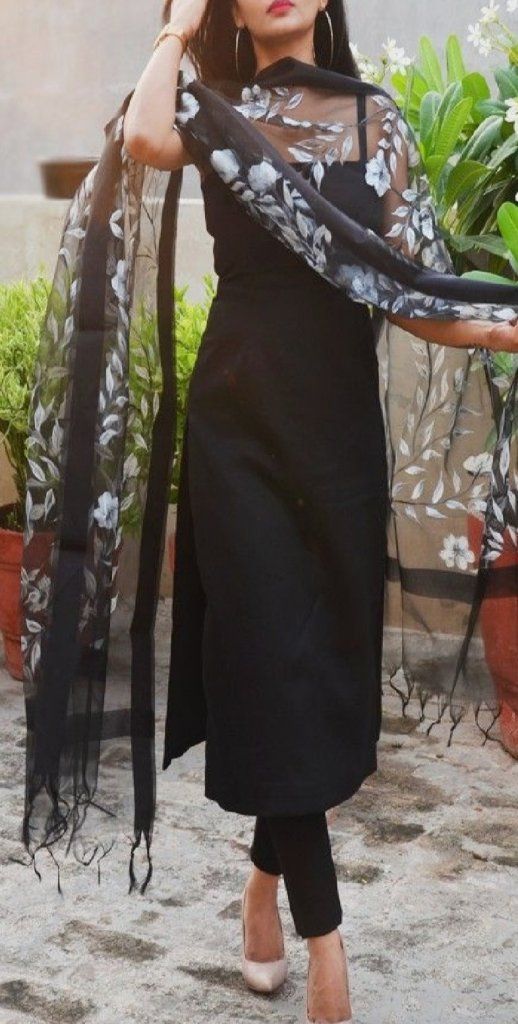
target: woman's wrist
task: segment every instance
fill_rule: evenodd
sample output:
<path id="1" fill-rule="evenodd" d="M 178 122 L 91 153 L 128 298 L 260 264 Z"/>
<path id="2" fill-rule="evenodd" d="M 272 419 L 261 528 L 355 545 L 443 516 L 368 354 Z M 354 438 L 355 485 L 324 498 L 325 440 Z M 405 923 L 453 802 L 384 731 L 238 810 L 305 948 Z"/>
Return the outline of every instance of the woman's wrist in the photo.
<path id="1" fill-rule="evenodd" d="M 182 48 L 182 53 L 185 53 L 189 40 L 189 31 L 185 26 L 178 22 L 171 21 L 164 25 L 154 42 L 153 46 L 153 50 L 170 38 L 176 38 L 181 42 Z"/>

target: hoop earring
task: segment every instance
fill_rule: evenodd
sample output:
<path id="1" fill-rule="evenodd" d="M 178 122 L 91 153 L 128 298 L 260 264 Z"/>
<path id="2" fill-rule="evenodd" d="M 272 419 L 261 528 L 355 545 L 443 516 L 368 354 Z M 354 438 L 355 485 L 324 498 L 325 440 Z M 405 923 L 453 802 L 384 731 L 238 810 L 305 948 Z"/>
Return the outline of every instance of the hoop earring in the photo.
<path id="1" fill-rule="evenodd" d="M 320 10 L 318 14 L 322 14 L 326 17 L 330 38 L 330 57 L 327 67 L 331 67 L 333 61 L 334 55 L 334 34 L 332 22 L 330 15 L 327 9 Z"/>
<path id="2" fill-rule="evenodd" d="M 236 75 L 239 80 L 238 52 L 239 46 L 240 34 L 242 30 L 241 27 L 238 27 L 235 36 L 235 59 Z"/>

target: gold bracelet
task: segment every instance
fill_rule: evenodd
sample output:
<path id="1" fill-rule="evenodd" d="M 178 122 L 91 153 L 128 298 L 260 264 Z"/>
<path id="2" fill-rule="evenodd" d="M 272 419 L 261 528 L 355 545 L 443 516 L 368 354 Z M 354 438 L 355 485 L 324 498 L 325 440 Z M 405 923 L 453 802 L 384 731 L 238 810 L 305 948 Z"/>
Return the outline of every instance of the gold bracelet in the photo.
<path id="1" fill-rule="evenodd" d="M 184 32 L 176 30 L 173 26 L 168 23 L 163 28 L 156 38 L 153 47 L 154 51 L 162 41 L 169 36 L 176 36 L 182 42 L 182 55 L 184 54 L 187 47 L 187 38 Z"/>

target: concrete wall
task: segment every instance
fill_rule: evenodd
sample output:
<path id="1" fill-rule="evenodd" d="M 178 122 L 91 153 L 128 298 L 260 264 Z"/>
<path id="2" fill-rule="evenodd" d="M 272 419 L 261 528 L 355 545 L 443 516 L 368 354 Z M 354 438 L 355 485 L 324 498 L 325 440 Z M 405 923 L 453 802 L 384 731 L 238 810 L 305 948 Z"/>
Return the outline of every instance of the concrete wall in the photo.
<path id="1" fill-rule="evenodd" d="M 55 267 L 62 229 L 69 202 L 32 194 L 0 194 L 0 281 L 8 282 L 22 279 L 31 279 L 41 271 L 51 277 Z M 213 271 L 212 239 L 206 230 L 202 198 L 184 198 L 180 201 L 177 254 L 177 280 L 180 285 L 189 283 L 189 297 L 193 302 L 204 299 L 203 274 Z"/>
<path id="2" fill-rule="evenodd" d="M 103 126 L 138 79 L 148 59 L 152 42 L 158 30 L 161 0 L 89 0 L 43 0 L 2 0 L 0 7 L 0 64 L 2 71 L 0 90 L 0 128 L 3 153 L 10 156 L 0 162 L 0 193 L 40 192 L 37 159 L 67 155 L 98 155 L 103 142 Z M 426 32 L 439 44 L 454 30 L 465 40 L 468 23 L 477 20 L 480 0 L 434 0 L 348 0 L 352 39 L 365 52 L 376 56 L 383 41 L 391 35 L 413 55 L 419 35 Z M 464 51 L 473 67 L 490 66 L 493 58 L 485 62 L 468 42 Z M 186 194 L 197 194 L 197 176 L 195 171 L 186 178 Z"/>

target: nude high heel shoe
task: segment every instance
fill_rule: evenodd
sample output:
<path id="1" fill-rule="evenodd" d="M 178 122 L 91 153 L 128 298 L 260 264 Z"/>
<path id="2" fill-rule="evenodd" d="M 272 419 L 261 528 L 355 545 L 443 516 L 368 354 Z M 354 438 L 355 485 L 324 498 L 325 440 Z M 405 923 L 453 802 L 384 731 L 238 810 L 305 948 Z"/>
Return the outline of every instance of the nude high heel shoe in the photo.
<path id="1" fill-rule="evenodd" d="M 309 972 L 308 970 L 308 978 L 306 988 L 305 1013 L 305 1024 L 329 1024 L 329 1022 L 320 1019 L 312 1020 L 309 1018 L 308 1011 L 308 994 Z M 349 989 L 348 983 L 347 962 L 345 950 L 341 933 L 339 933 L 341 946 L 343 954 L 346 974 L 346 980 L 347 988 Z M 337 1023 L 335 1024 L 354 1024 L 353 1018 L 350 1017 Z"/>
<path id="2" fill-rule="evenodd" d="M 279 959 L 271 961 L 254 961 L 245 957 L 245 937 L 244 914 L 246 891 L 246 885 L 242 895 L 241 908 L 242 936 L 241 967 L 244 980 L 249 987 L 255 991 L 266 993 L 275 991 L 285 980 L 287 973 L 287 960 L 285 955 Z"/>

